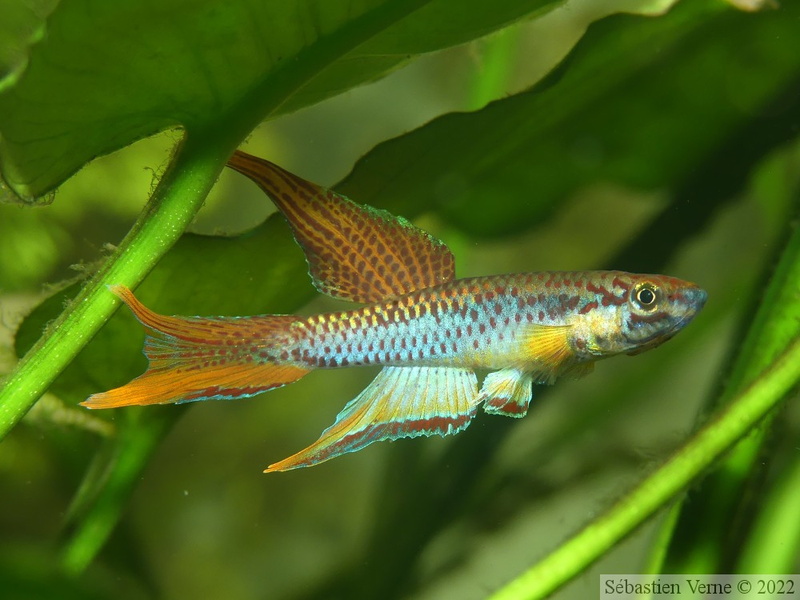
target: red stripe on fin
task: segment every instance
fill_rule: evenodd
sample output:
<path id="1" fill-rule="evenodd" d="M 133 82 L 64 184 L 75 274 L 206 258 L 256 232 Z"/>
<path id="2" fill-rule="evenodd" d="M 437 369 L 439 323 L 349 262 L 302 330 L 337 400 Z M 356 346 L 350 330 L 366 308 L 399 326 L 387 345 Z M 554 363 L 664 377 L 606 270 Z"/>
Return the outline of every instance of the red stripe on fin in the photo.
<path id="1" fill-rule="evenodd" d="M 208 318 L 165 316 L 152 311 L 139 302 L 130 290 L 123 286 L 114 286 L 110 289 L 125 302 L 148 331 L 144 347 L 149 363 L 147 371 L 124 386 L 89 397 L 82 405 L 93 409 L 137 405 L 190 402 L 215 398 L 233 399 L 251 396 L 295 381 L 307 373 L 308 368 L 286 363 L 278 364 L 276 356 L 292 343 L 291 325 L 297 317 L 284 315 L 237 318 L 233 317 Z"/>
<path id="2" fill-rule="evenodd" d="M 526 416 L 532 396 L 532 374 L 511 368 L 489 373 L 484 380 L 478 401 L 484 403 L 484 411 L 490 414 L 519 418 Z"/>
<path id="3" fill-rule="evenodd" d="M 269 466 L 265 472 L 283 471 L 314 465 L 349 452 L 355 452 L 374 442 L 411 437 L 437 435 L 444 436 L 460 432 L 468 426 L 476 411 L 477 383 L 473 370 L 439 367 L 385 367 L 367 387 L 339 413 L 334 424 L 323 432 L 317 442 L 291 457 Z"/>
<path id="4" fill-rule="evenodd" d="M 304 180 L 265 160 L 237 151 L 228 162 L 229 166 L 251 179 L 268 194 L 289 222 L 296 240 L 305 253 L 313 283 L 318 291 L 337 298 L 366 303 L 386 300 L 417 290 L 448 282 L 454 278 L 455 270 L 453 255 L 444 243 L 408 222 L 385 211 L 357 204 L 343 196 Z"/>

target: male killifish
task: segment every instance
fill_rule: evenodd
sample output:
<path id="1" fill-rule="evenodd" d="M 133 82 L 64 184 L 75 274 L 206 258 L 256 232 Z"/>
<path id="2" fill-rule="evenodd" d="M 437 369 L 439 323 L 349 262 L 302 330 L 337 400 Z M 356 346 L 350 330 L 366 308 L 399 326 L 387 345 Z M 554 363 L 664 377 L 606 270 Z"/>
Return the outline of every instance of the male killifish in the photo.
<path id="1" fill-rule="evenodd" d="M 553 383 L 558 377 L 586 375 L 598 359 L 624 353 L 636 354 L 665 342 L 683 328 L 705 304 L 706 293 L 695 285 L 672 277 L 609 271 L 527 273 L 454 279 L 454 257 L 443 243 L 399 217 L 364 206 L 304 180 L 264 160 L 237 151 L 228 165 L 255 181 L 273 200 L 287 219 L 307 259 L 313 284 L 321 293 L 364 304 L 359 308 L 307 317 L 288 315 L 213 318 L 164 316 L 150 311 L 123 285 L 112 288 L 148 330 L 144 348 L 150 366 L 145 373 L 122 387 L 91 396 L 83 405 L 100 408 L 247 397 L 294 382 L 313 369 L 369 365 L 383 366 L 376 378 L 338 414 L 335 422 L 308 448 L 267 468 L 267 472 L 310 466 L 379 441 L 436 434 L 444 436 L 465 430 L 481 404 L 488 413 L 522 418 L 528 410 L 534 383 Z M 492 369 L 479 388 L 475 370 Z"/>

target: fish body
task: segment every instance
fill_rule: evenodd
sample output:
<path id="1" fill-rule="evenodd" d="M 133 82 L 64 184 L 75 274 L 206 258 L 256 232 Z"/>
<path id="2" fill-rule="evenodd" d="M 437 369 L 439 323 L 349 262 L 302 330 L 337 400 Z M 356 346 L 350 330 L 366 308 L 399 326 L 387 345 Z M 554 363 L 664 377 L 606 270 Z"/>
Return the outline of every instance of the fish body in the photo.
<path id="1" fill-rule="evenodd" d="M 184 317 L 160 315 L 143 306 L 126 287 L 112 287 L 149 331 L 144 350 L 151 364 L 146 372 L 123 387 L 90 397 L 83 405 L 94 408 L 247 397 L 296 381 L 311 370 L 374 365 L 384 367 L 372 383 L 338 415 L 335 423 L 310 447 L 267 468 L 268 472 L 310 466 L 379 441 L 436 434 L 445 436 L 465 429 L 481 404 L 488 413 L 520 418 L 527 413 L 534 383 L 550 384 L 562 376 L 578 377 L 589 373 L 597 360 L 619 354 L 635 354 L 659 345 L 679 332 L 705 304 L 706 293 L 694 284 L 664 275 L 640 275 L 617 271 L 541 272 L 454 279 L 454 257 L 443 243 L 398 217 L 364 206 L 301 179 L 268 162 L 237 151 L 229 164 L 261 185 L 285 216 L 307 258 L 313 283 L 323 293 L 364 304 L 356 309 L 309 316 L 267 315 L 248 317 Z M 479 389 L 475 369 L 492 369 Z"/>
<path id="2" fill-rule="evenodd" d="M 670 331 L 678 329 L 693 310 L 701 292 L 674 278 L 649 275 L 643 276 L 617 271 L 589 271 L 585 272 L 550 272 L 498 275 L 455 280 L 449 283 L 413 292 L 387 302 L 371 304 L 354 310 L 319 314 L 292 324 L 294 336 L 273 360 L 315 368 L 331 368 L 368 365 L 393 366 L 443 366 L 492 369 L 512 367 L 543 374 L 542 383 L 550 383 L 558 374 L 542 368 L 542 349 L 536 345 L 537 331 L 563 335 L 568 355 L 560 366 L 565 369 L 601 358 L 632 351 Z M 630 290 L 645 281 L 665 291 L 664 306 L 658 311 L 641 310 L 631 298 Z M 647 325 L 657 321 L 658 329 L 648 330 Z"/>

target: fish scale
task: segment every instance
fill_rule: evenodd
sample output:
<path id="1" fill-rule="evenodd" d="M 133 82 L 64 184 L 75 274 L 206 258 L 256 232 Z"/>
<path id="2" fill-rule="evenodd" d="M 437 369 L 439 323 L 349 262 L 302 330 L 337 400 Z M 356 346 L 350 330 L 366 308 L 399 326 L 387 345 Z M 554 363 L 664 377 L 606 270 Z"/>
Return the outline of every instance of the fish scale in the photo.
<path id="1" fill-rule="evenodd" d="M 370 305 L 359 309 L 316 315 L 297 325 L 298 342 L 295 347 L 286 351 L 283 356 L 286 361 L 321 368 L 372 365 L 394 365 L 457 366 L 487 368 L 506 361 L 519 359 L 525 353 L 519 333 L 521 324 L 568 325 L 573 317 L 593 311 L 610 311 L 609 306 L 601 306 L 603 299 L 626 290 L 625 274 L 620 272 L 549 272 L 538 274 L 514 274 L 463 279 L 413 293 L 390 302 Z M 596 291 L 588 291 L 584 286 L 588 281 Z"/>

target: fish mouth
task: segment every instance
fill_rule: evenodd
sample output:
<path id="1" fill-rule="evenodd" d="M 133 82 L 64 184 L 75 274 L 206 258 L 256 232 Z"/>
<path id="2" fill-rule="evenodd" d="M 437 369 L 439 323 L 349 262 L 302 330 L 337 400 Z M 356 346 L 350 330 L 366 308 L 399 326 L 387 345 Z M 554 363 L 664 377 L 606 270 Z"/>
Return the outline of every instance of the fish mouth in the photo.
<path id="1" fill-rule="evenodd" d="M 684 317 L 688 323 L 703 307 L 707 301 L 708 295 L 705 290 L 696 286 L 687 289 L 682 293 L 686 299 L 686 302 L 691 308 Z"/>
<path id="2" fill-rule="evenodd" d="M 688 324 L 698 313 L 703 307 L 707 299 L 707 292 L 701 288 L 697 287 L 692 287 L 684 292 L 689 309 L 665 332 L 656 333 L 642 342 L 634 349 L 625 354 L 633 356 L 656 347 L 664 343 L 672 338 Z"/>

